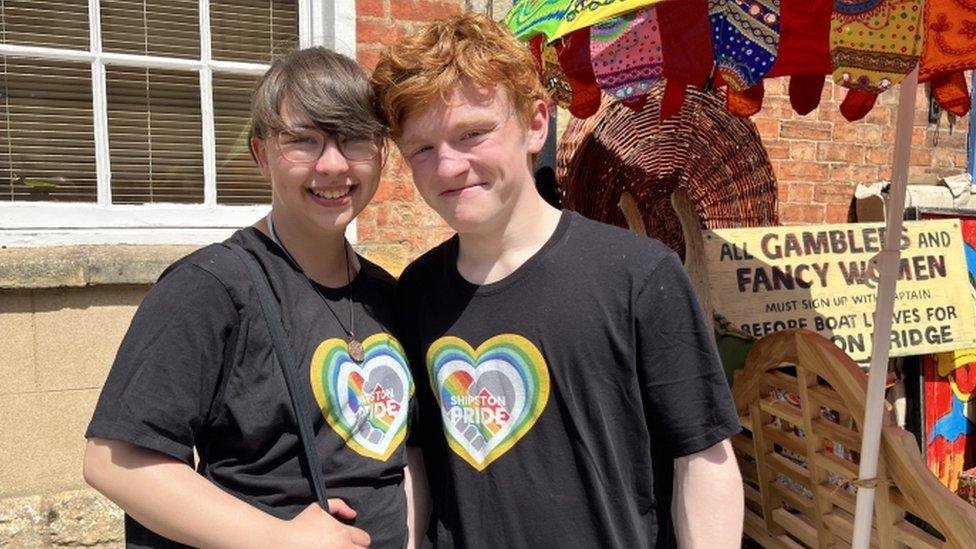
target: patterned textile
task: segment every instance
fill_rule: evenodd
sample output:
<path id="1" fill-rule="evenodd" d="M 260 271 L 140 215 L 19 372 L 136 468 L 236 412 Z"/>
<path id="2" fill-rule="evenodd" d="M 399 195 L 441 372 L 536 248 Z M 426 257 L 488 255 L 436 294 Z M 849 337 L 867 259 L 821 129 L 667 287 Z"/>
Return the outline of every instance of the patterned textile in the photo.
<path id="1" fill-rule="evenodd" d="M 647 94 L 651 86 L 663 74 L 663 55 L 658 20 L 655 9 L 651 7 L 619 16 L 606 22 L 590 27 L 590 56 L 597 85 L 616 100 L 627 101 Z"/>
<path id="2" fill-rule="evenodd" d="M 559 60 L 557 51 L 554 45 L 549 45 L 544 42 L 544 38 L 540 36 L 538 40 L 541 62 L 541 68 L 542 80 L 552 99 L 562 108 L 568 108 L 572 101 L 573 97 L 573 91 L 562 70 L 559 64 Z"/>
<path id="3" fill-rule="evenodd" d="M 830 23 L 833 6 L 833 0 L 801 0 L 781 3 L 780 40 L 776 60 L 765 78 L 790 75 L 790 100 L 794 111 L 806 115 L 818 106 L 824 83 L 824 76 L 830 74 L 832 69 L 829 54 L 829 41 Z M 728 95 L 728 106 L 733 115 L 746 116 L 756 113 L 761 107 L 763 91 L 751 89 L 740 91 L 730 88 Z M 763 85 L 761 81 L 753 87 Z"/>
<path id="4" fill-rule="evenodd" d="M 709 0 L 709 10 L 714 54 L 718 72 L 731 89 L 741 91 L 753 86 L 767 74 L 775 62 L 780 39 L 780 0 Z"/>
<path id="5" fill-rule="evenodd" d="M 926 37 L 923 49 L 919 74 L 919 82 L 931 81 L 933 92 L 937 100 L 942 107 L 952 113 L 961 116 L 969 112 L 971 100 L 963 71 L 976 69 L 976 0 L 927 0 L 925 4 L 924 17 L 924 30 Z"/>
<path id="6" fill-rule="evenodd" d="M 830 45 L 834 81 L 850 89 L 841 106 L 841 113 L 850 121 L 861 119 L 871 109 L 878 94 L 898 83 L 916 66 L 921 49 L 922 25 L 922 0 L 835 0 L 830 33 Z"/>
<path id="7" fill-rule="evenodd" d="M 506 15 L 504 22 L 516 37 L 524 40 L 541 34 L 546 37 L 553 36 L 566 15 L 569 3 L 565 0 L 517 0 L 514 6 Z"/>
<path id="8" fill-rule="evenodd" d="M 660 21 L 668 22 L 661 29 L 662 50 L 664 61 L 663 73 L 667 83 L 661 106 L 661 120 L 665 119 L 679 112 L 684 101 L 686 86 L 691 85 L 699 89 L 704 88 L 713 66 L 713 57 L 708 14 L 708 0 L 681 0 L 658 4 L 655 8 Z"/>
<path id="9" fill-rule="evenodd" d="M 553 43 L 558 56 L 558 62 L 566 81 L 572 90 L 572 97 L 567 107 L 573 116 L 584 118 L 591 116 L 598 111 L 600 100 L 600 90 L 596 83 L 589 47 L 590 37 L 590 28 L 584 28 L 567 35 Z"/>

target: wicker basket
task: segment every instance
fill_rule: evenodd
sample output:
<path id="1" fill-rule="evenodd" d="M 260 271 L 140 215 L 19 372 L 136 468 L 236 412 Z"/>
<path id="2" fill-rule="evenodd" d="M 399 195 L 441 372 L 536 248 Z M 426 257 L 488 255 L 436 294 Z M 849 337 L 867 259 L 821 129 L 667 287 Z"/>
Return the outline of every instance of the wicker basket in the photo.
<path id="1" fill-rule="evenodd" d="M 665 87 L 659 83 L 650 92 L 646 106 L 639 113 L 605 97 L 597 114 L 586 119 L 570 120 L 557 152 L 557 177 L 561 188 L 563 205 L 587 217 L 624 227 L 628 226 L 618 204 L 624 191 L 632 195 L 640 211 L 648 235 L 659 239 L 684 256 L 684 240 L 679 222 L 669 199 L 675 188 L 684 188 L 694 203 L 703 228 L 721 228 L 778 225 L 776 183 L 768 157 L 755 126 L 751 121 L 733 116 L 726 110 L 724 92 L 705 92 L 689 87 L 683 107 L 677 115 L 661 121 L 658 111 Z"/>

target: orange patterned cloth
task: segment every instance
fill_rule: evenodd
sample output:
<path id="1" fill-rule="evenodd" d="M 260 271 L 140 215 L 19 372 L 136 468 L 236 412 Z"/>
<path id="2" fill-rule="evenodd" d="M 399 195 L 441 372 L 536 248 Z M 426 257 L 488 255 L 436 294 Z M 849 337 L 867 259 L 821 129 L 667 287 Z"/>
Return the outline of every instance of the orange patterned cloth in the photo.
<path id="1" fill-rule="evenodd" d="M 925 5 L 924 24 L 926 39 L 923 50 L 919 75 L 919 82 L 931 81 L 933 92 L 940 105 L 948 111 L 960 116 L 965 115 L 970 109 L 971 100 L 963 71 L 976 69 L 976 0 L 927 0 Z"/>
<path id="2" fill-rule="evenodd" d="M 858 120 L 870 111 L 878 95 L 898 83 L 916 67 L 922 46 L 922 0 L 836 0 L 831 22 L 830 42 L 834 81 L 850 89 L 841 106 L 841 113 L 850 121 Z"/>

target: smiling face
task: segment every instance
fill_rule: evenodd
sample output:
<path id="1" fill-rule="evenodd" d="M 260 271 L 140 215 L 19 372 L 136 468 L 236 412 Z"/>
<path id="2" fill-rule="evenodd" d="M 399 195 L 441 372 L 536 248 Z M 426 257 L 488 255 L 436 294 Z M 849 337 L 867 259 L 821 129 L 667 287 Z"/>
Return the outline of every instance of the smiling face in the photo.
<path id="1" fill-rule="evenodd" d="M 446 102 L 435 98 L 426 108 L 405 117 L 398 145 L 410 168 L 417 188 L 423 199 L 459 234 L 488 234 L 504 230 L 517 209 L 536 195 L 531 167 L 533 158 L 542 148 L 546 139 L 548 111 L 541 100 L 526 126 L 522 124 L 510 103 L 506 91 L 499 86 L 484 88 L 467 83 L 456 87 Z"/>
<path id="2" fill-rule="evenodd" d="M 294 226 L 306 234 L 340 234 L 370 201 L 377 188 L 382 168 L 382 154 L 363 160 L 348 160 L 340 149 L 340 139 L 347 154 L 362 140 L 369 140 L 373 137 L 351 137 L 328 134 L 318 129 L 306 113 L 297 112 L 286 103 L 283 108 L 282 116 L 288 129 L 262 138 L 252 138 L 252 148 L 262 174 L 272 182 L 272 208 L 276 221 Z M 318 156 L 308 153 L 320 147 L 323 151 Z"/>

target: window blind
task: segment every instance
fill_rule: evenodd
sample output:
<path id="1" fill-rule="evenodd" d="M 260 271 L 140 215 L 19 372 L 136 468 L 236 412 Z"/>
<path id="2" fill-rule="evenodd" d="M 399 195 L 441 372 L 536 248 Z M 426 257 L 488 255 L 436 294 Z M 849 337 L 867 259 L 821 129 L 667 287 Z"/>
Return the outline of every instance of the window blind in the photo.
<path id="1" fill-rule="evenodd" d="M 97 201 L 91 70 L 90 64 L 0 56 L 0 100 L 0 201 Z M 111 64 L 106 66 L 107 109 L 112 204 L 172 203 L 202 204 L 204 192 L 202 121 L 199 71 L 149 69 Z M 198 0 L 100 0 L 103 52 L 200 59 L 200 38 Z M 270 190 L 250 158 L 247 136 L 251 90 L 258 78 L 216 68 L 213 73 L 213 98 L 216 151 L 218 204 L 260 204 L 270 202 Z M 274 56 L 295 47 L 298 41 L 298 12 L 295 0 L 211 0 L 210 7 L 212 57 L 217 60 L 269 63 Z M 88 0 L 19 1 L 0 0 L 0 38 L 4 43 L 85 50 L 89 48 Z"/>
<path id="2" fill-rule="evenodd" d="M 3 56 L 0 60 L 2 71 L 0 117 L 0 201 L 71 201 L 94 202 L 97 198 L 90 64 L 16 59 Z"/>
<path id="3" fill-rule="evenodd" d="M 153 55 L 196 59 L 200 57 L 200 42 L 198 0 L 100 0 L 102 48 L 107 52 Z"/>
<path id="4" fill-rule="evenodd" d="M 115 67 L 109 66 L 107 72 L 108 125 L 112 175 L 112 203 L 117 204 L 132 204 L 165 202 L 186 203 L 201 203 L 203 199 L 203 167 L 199 81 L 198 73 Z"/>

